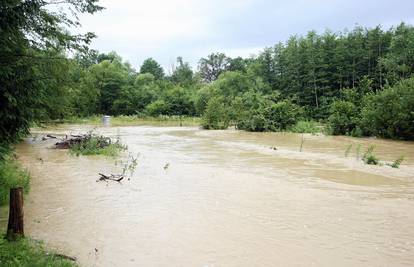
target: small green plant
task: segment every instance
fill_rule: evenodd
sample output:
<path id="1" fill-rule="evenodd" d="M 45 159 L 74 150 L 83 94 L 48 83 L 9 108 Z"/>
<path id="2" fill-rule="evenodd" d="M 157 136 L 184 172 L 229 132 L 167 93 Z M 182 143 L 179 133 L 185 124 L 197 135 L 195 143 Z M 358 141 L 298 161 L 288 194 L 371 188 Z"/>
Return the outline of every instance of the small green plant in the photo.
<path id="1" fill-rule="evenodd" d="M 403 161 L 404 160 L 404 156 L 400 156 L 400 157 L 393 162 L 394 163 L 388 164 L 387 165 L 392 167 L 393 168 L 399 168 L 399 167 Z"/>
<path id="2" fill-rule="evenodd" d="M 352 144 L 349 144 L 346 149 L 345 153 L 345 157 L 349 157 L 348 156 L 353 146 Z"/>
<path id="3" fill-rule="evenodd" d="M 368 148 L 364 154 L 362 159 L 366 164 L 373 165 L 379 165 L 379 160 L 373 152 L 375 147 L 371 145 Z"/>

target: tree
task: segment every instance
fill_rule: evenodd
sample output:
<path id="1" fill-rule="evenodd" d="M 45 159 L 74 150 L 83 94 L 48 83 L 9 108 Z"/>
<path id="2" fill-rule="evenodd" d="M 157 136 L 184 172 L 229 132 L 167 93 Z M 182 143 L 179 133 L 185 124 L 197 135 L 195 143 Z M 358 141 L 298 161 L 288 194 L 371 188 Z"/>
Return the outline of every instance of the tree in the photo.
<path id="1" fill-rule="evenodd" d="M 10 144 L 14 142 L 22 135 L 28 133 L 30 122 L 35 119 L 33 107 L 39 104 L 38 100 L 43 88 L 38 81 L 45 79 L 46 73 L 36 73 L 37 66 L 43 62 L 51 62 L 62 59 L 61 55 L 53 56 L 38 53 L 44 50 L 51 50 L 60 51 L 61 48 L 70 50 L 87 51 L 87 47 L 94 35 L 90 33 L 74 35 L 68 31 L 68 27 L 76 27 L 80 25 L 76 14 L 83 13 L 88 13 L 92 14 L 102 9 L 95 0 L 73 0 L 61 2 L 57 1 L 24 0 L 7 0 L 2 2 L 0 9 L 0 86 L 1 90 L 0 105 L 1 109 L 0 116 L 0 157 L 2 157 Z M 52 5 L 58 5 L 63 3 L 72 10 L 71 15 L 66 14 L 62 8 L 52 12 L 48 7 Z"/>
<path id="2" fill-rule="evenodd" d="M 206 58 L 201 58 L 199 62 L 199 69 L 201 76 L 205 82 L 212 82 L 216 80 L 219 76 L 222 73 L 228 69 L 229 65 L 229 59 L 225 54 L 221 53 L 214 53 L 207 56 L 209 57 Z"/>
<path id="3" fill-rule="evenodd" d="M 183 61 L 182 57 L 178 57 L 177 60 L 178 65 L 174 70 L 172 74 L 171 79 L 174 83 L 176 83 L 185 87 L 189 87 L 192 85 L 193 81 L 193 72 L 188 62 L 183 62 Z"/>
<path id="4" fill-rule="evenodd" d="M 387 88 L 375 94 L 368 94 L 364 100 L 364 106 L 362 109 L 360 126 L 366 135 L 372 135 L 387 138 L 414 140 L 414 77 L 397 83 L 395 86 Z"/>
<path id="5" fill-rule="evenodd" d="M 164 77 L 164 71 L 163 69 L 158 62 L 151 58 L 149 58 L 145 60 L 141 66 L 140 71 L 141 74 L 149 73 L 153 75 L 154 76 L 156 80 L 162 80 Z"/>

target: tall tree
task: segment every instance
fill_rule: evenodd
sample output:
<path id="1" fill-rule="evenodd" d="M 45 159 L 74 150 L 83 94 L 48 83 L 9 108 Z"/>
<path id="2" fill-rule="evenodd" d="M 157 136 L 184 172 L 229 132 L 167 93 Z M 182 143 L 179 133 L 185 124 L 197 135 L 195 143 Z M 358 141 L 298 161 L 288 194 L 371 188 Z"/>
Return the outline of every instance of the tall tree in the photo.
<path id="1" fill-rule="evenodd" d="M 205 82 L 212 82 L 216 80 L 219 76 L 222 73 L 228 69 L 230 62 L 229 64 L 229 59 L 225 54 L 221 53 L 215 53 L 208 55 L 207 58 L 201 58 L 199 62 L 199 69 L 201 76 Z"/>
<path id="2" fill-rule="evenodd" d="M 149 58 L 145 60 L 141 66 L 140 71 L 141 74 L 149 73 L 153 75 L 154 76 L 156 80 L 160 80 L 164 78 L 164 71 L 160 64 L 152 58 Z"/>
<path id="3" fill-rule="evenodd" d="M 89 43 L 94 36 L 91 32 L 83 35 L 70 33 L 68 29 L 80 26 L 77 14 L 82 13 L 88 13 L 93 14 L 103 8 L 97 5 L 97 0 L 70 0 L 66 1 L 22 0 L 3 0 L 0 6 L 0 103 L 1 110 L 0 115 L 0 146 L 5 150 L 9 144 L 17 140 L 20 135 L 28 132 L 30 123 L 34 119 L 33 107 L 38 104 L 39 96 L 44 88 L 38 82 L 45 78 L 43 73 L 36 72 L 37 65 L 46 61 L 62 60 L 62 56 L 52 56 L 38 53 L 45 49 L 58 51 L 62 48 L 72 50 L 86 51 Z M 66 5 L 66 9 L 59 8 L 52 12 L 49 6 Z M 72 10 L 69 15 L 64 10 Z M 0 150 L 0 158 L 2 154 Z"/>

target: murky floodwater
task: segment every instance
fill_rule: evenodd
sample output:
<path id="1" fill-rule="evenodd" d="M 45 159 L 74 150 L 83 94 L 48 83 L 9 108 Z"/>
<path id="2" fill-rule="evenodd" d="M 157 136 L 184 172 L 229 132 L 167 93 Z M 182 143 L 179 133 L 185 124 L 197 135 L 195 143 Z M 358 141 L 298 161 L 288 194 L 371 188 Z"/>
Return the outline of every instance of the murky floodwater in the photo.
<path id="1" fill-rule="evenodd" d="M 293 134 L 253 133 L 234 131 L 205 131 L 194 128 L 150 127 L 121 127 L 97 128 L 98 132 L 114 137 L 119 136 L 133 154 L 140 153 L 137 168 L 130 181 L 126 180 L 121 184 L 115 183 L 96 182 L 99 172 L 120 172 L 120 166 L 114 164 L 114 160 L 97 157 L 72 157 L 66 151 L 51 149 L 54 140 L 40 141 L 43 133 L 77 133 L 87 131 L 90 127 L 73 125 L 33 132 L 39 134 L 37 141 L 30 140 L 18 146 L 19 159 L 32 173 L 32 189 L 26 202 L 26 232 L 34 238 L 45 240 L 51 247 L 60 248 L 63 253 L 77 257 L 83 266 L 399 266 L 413 266 L 414 256 L 414 143 L 341 137 L 305 136 L 303 151 L 299 152 L 301 136 Z M 399 170 L 384 166 L 367 166 L 357 159 L 356 150 L 359 143 L 363 152 L 370 143 L 376 146 L 376 152 L 382 160 L 391 161 L 405 154 L 405 161 Z M 350 143 L 354 146 L 346 158 L 344 153 Z"/>

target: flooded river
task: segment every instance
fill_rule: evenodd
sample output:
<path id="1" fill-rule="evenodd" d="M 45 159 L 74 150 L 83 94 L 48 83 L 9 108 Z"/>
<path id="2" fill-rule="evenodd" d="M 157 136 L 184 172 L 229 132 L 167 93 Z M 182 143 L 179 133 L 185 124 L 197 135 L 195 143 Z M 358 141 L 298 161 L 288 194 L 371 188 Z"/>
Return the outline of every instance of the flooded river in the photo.
<path id="1" fill-rule="evenodd" d="M 98 173 L 119 173 L 121 168 L 118 160 L 95 156 L 77 157 L 69 155 L 67 151 L 51 149 L 55 140 L 41 141 L 45 133 L 61 134 L 85 132 L 93 127 L 72 125 L 33 131 L 34 137 L 16 147 L 19 159 L 32 175 L 31 191 L 25 203 L 26 233 L 67 255 L 77 257 L 81 266 L 414 266 L 414 143 L 355 138 L 305 135 L 302 151 L 300 153 L 301 135 L 284 133 L 250 133 L 232 130 L 222 131 L 205 131 L 198 128 L 139 126 L 97 128 L 97 132 L 113 137 L 119 137 L 129 148 L 120 158 L 127 158 L 128 153 L 139 154 L 138 165 L 130 180 L 125 179 L 122 184 L 97 182 Z M 370 145 L 375 145 L 375 152 L 382 161 L 390 162 L 404 154 L 405 160 L 399 169 L 383 166 L 364 165 L 356 151 L 360 144 L 360 155 Z M 352 145 L 346 157 L 345 151 Z"/>

